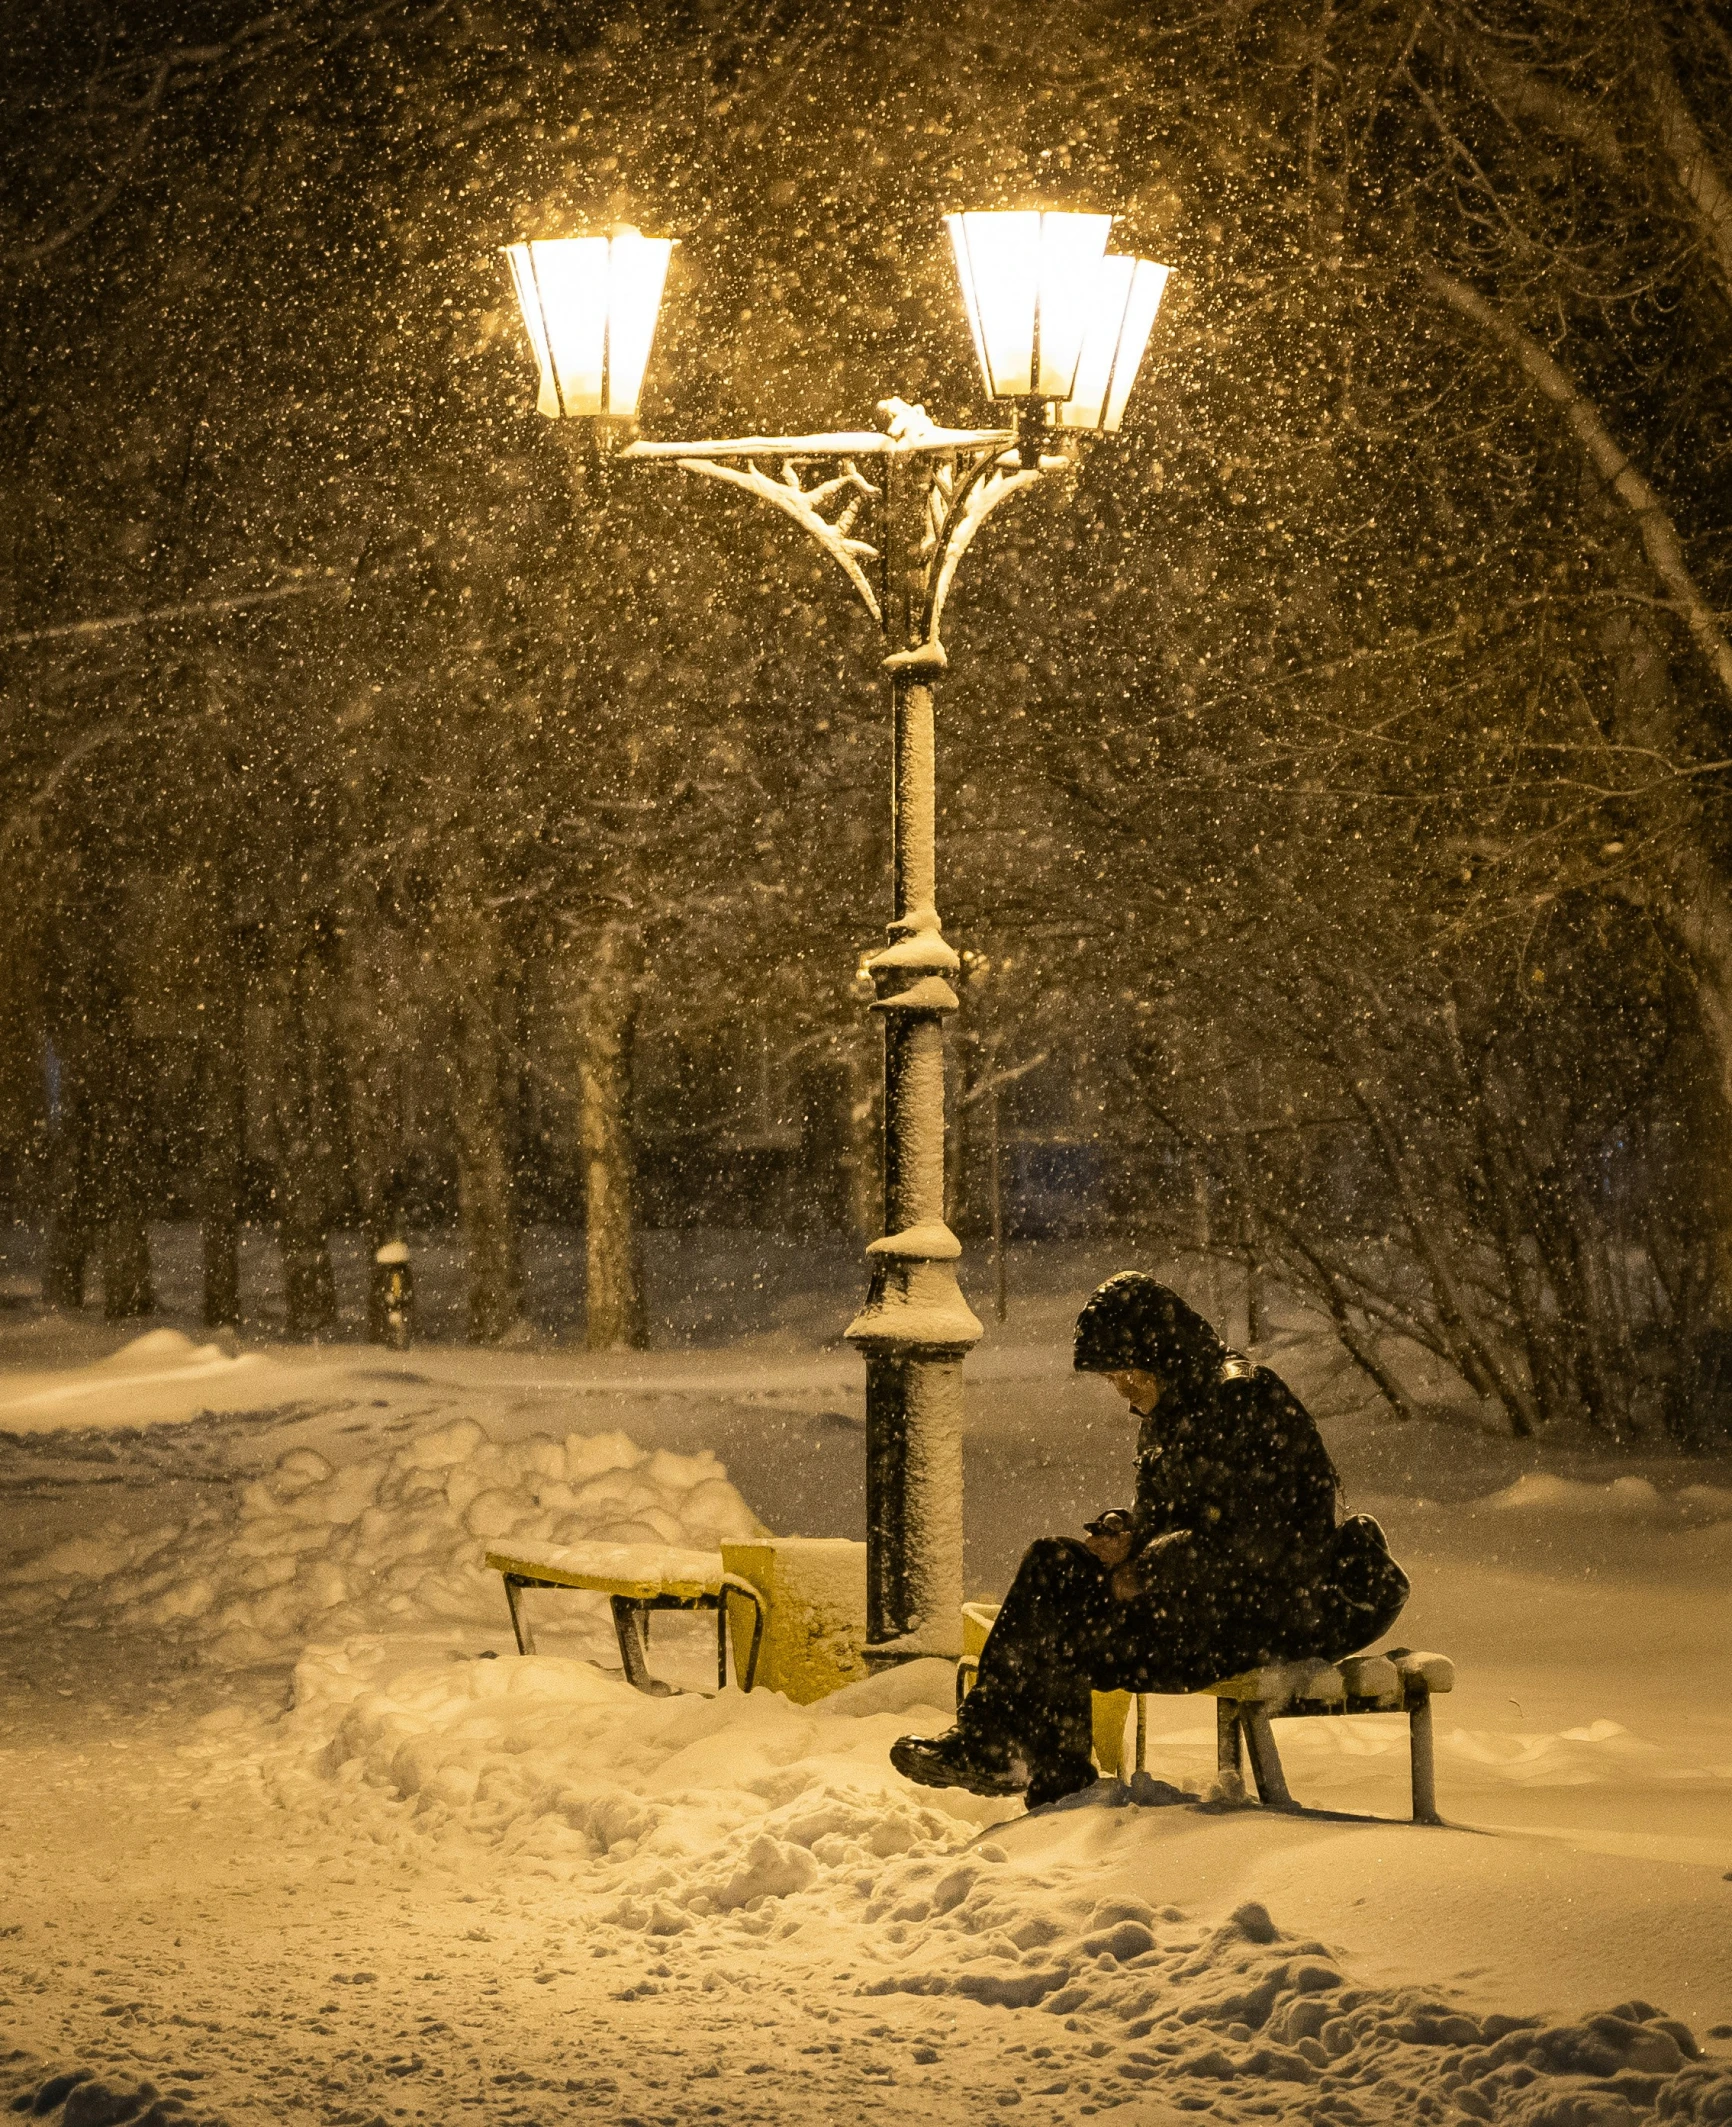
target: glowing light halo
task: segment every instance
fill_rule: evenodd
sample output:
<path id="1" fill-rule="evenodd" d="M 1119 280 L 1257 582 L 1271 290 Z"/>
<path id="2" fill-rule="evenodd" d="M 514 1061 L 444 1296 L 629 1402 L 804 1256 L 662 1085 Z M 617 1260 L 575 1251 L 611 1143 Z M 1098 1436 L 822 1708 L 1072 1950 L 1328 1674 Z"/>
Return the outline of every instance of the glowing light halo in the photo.
<path id="1" fill-rule="evenodd" d="M 946 214 L 963 300 L 988 396 L 998 399 L 1063 401 L 1071 395 L 1091 304 L 1094 278 L 1111 230 L 1112 216 L 1033 210 Z"/>

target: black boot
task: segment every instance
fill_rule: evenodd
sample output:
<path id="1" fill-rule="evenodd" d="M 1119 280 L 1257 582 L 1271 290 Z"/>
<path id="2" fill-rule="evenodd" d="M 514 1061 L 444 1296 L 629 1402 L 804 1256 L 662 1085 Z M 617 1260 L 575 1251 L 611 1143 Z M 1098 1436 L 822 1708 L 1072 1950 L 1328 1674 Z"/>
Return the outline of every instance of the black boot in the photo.
<path id="1" fill-rule="evenodd" d="M 893 1743 L 889 1755 L 894 1768 L 916 1784 L 933 1787 L 957 1787 L 983 1796 L 1008 1796 L 1020 1793 L 1027 1784 L 1026 1774 L 1011 1761 L 1010 1754 L 989 1750 L 957 1728 L 936 1737 L 906 1736 Z"/>

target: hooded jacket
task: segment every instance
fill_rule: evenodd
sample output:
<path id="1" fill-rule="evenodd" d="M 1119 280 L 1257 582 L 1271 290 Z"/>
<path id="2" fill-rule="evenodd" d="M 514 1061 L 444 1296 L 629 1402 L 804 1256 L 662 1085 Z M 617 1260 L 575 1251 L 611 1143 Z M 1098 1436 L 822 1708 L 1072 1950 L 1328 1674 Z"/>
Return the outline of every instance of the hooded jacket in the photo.
<path id="1" fill-rule="evenodd" d="M 1229 1588 L 1240 1602 L 1257 1604 L 1309 1584 L 1326 1562 L 1334 1536 L 1338 1479 L 1312 1418 L 1275 1374 L 1218 1345 L 1213 1365 L 1173 1384 L 1142 1422 L 1138 1442 L 1134 1531 L 1142 1548 L 1188 1546 L 1194 1569 Z"/>

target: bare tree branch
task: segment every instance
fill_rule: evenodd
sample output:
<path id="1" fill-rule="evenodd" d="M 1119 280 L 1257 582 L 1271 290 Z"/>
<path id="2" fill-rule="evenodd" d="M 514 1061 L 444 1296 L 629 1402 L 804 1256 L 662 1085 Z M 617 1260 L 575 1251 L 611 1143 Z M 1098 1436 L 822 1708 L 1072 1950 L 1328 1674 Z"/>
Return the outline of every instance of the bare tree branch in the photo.
<path id="1" fill-rule="evenodd" d="M 1664 146 L 1674 165 L 1680 185 L 1695 207 L 1716 257 L 1727 297 L 1732 300 L 1732 190 L 1723 179 L 1681 92 L 1669 55 L 1659 46 L 1652 57 L 1650 84 Z"/>
<path id="2" fill-rule="evenodd" d="M 69 219 L 50 235 L 34 243 L 17 244 L 0 251 L 0 265 L 26 266 L 40 263 L 80 237 L 107 213 L 123 192 L 159 114 L 164 93 L 172 73 L 169 61 L 159 62 L 143 101 L 143 114 L 110 179 L 87 208 Z"/>
<path id="3" fill-rule="evenodd" d="M 1501 60 L 1481 67 L 1479 75 L 1495 105 L 1505 117 L 1531 118 L 1554 133 L 1577 142 L 1612 174 L 1623 175 L 1627 164 L 1615 129 L 1593 103 L 1530 71 Z"/>
<path id="4" fill-rule="evenodd" d="M 1658 494 L 1615 441 L 1599 411 L 1556 360 L 1526 330 L 1466 284 L 1432 265 L 1422 269 L 1422 279 L 1432 293 L 1478 325 L 1511 355 L 1544 396 L 1560 409 L 1594 470 L 1634 518 L 1651 566 L 1667 589 L 1698 648 L 1727 697 L 1732 702 L 1732 644 L 1696 582 L 1672 518 Z"/>
<path id="5" fill-rule="evenodd" d="M 72 622 L 66 622 L 0 636 L 0 651 L 53 639 L 90 638 L 160 621 L 215 615 L 271 604 L 294 597 L 335 589 L 348 590 L 352 579 L 347 571 L 327 570 L 316 576 L 260 591 L 207 600 L 187 601 L 164 607 L 129 611 Z"/>

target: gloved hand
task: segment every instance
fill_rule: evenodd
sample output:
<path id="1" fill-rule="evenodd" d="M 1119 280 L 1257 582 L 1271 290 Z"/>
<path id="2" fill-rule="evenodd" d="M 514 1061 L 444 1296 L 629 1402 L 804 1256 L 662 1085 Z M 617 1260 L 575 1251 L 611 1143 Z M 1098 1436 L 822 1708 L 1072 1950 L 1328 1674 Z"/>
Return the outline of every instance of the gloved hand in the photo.
<path id="1" fill-rule="evenodd" d="M 1135 1516 L 1127 1510 L 1113 1509 L 1085 1524 L 1085 1545 L 1101 1563 L 1112 1568 L 1120 1567 L 1130 1556 L 1137 1543 Z"/>
<path id="2" fill-rule="evenodd" d="M 1164 1563 L 1175 1553 L 1191 1543 L 1191 1531 L 1178 1529 L 1156 1536 L 1136 1549 L 1134 1557 L 1127 1551 L 1122 1562 L 1108 1561 L 1115 1564 L 1110 1591 L 1118 1601 L 1127 1602 L 1147 1593 L 1160 1577 Z"/>

